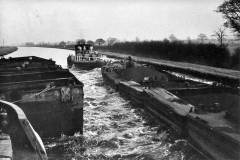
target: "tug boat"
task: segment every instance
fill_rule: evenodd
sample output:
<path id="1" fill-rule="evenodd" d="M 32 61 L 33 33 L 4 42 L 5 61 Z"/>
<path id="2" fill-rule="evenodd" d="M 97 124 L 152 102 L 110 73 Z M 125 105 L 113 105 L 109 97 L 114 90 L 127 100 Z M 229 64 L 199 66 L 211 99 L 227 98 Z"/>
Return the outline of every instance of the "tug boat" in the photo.
<path id="1" fill-rule="evenodd" d="M 187 139 L 190 145 L 195 149 L 207 157 L 211 159 L 223 160 L 227 159 L 236 160 L 240 158 L 240 142 L 239 117 L 240 111 L 239 107 L 240 101 L 239 88 L 228 88 L 223 86 L 219 86 L 215 84 L 210 85 L 185 79 L 181 77 L 177 77 L 164 70 L 157 70 L 151 66 L 141 65 L 132 61 L 131 57 L 124 61 L 109 63 L 101 68 L 103 78 L 106 84 L 110 85 L 117 90 L 125 97 L 133 102 L 137 107 L 141 107 L 147 111 L 157 119 L 166 123 L 178 133 Z M 145 81 L 147 77 L 149 81 Z"/>
<path id="2" fill-rule="evenodd" d="M 18 105 L 26 114 L 33 126 L 40 135 L 40 136 L 45 138 L 61 136 L 61 134 L 72 135 L 77 132 L 83 133 L 83 83 L 78 80 L 71 72 L 56 65 L 54 61 L 40 58 L 38 57 L 22 57 L 18 58 L 14 58 L 2 60 L 0 67 L 0 99 L 8 101 Z"/>
<path id="3" fill-rule="evenodd" d="M 14 104 L 10 103 L 9 102 L 0 100 L 0 159 L 3 160 L 47 160 L 47 155 L 42 141 L 40 137 L 36 131 L 33 128 L 24 113 L 21 108 Z"/>
<path id="4" fill-rule="evenodd" d="M 99 68 L 103 66 L 106 63 L 101 59 L 101 55 L 98 52 L 94 51 L 93 50 L 93 46 L 89 44 L 79 44 L 75 45 L 75 55 L 69 55 L 67 59 L 68 68 L 75 68 L 83 70 L 90 70 L 95 68 Z"/>

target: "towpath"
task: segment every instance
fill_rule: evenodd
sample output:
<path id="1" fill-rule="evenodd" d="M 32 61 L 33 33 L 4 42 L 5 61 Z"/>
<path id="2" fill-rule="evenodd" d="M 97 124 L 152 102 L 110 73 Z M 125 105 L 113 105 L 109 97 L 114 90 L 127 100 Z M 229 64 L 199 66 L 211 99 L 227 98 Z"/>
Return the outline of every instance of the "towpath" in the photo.
<path id="1" fill-rule="evenodd" d="M 142 63 L 148 64 L 156 66 L 169 68 L 173 70 L 176 69 L 180 70 L 185 71 L 188 73 L 194 73 L 200 75 L 215 77 L 219 79 L 226 79 L 232 81 L 238 82 L 239 84 L 240 78 L 240 71 L 234 70 L 229 69 L 219 68 L 208 66 L 196 64 L 181 62 L 177 62 L 173 61 L 156 59 L 143 57 L 129 55 L 129 54 L 120 53 L 106 52 L 105 51 L 100 53 L 111 57 L 118 58 L 124 58 L 128 56 L 131 56 L 133 60 L 137 62 Z"/>

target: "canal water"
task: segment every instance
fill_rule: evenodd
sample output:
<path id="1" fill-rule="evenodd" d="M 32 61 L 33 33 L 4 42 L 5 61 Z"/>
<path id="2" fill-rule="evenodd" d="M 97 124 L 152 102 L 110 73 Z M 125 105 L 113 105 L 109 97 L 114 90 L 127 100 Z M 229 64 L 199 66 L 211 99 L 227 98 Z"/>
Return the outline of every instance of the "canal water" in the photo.
<path id="1" fill-rule="evenodd" d="M 136 106 L 134 106 L 127 100 L 123 98 L 115 91 L 111 87 L 104 85 L 100 69 L 98 68 L 89 71 L 71 70 L 72 73 L 80 80 L 84 83 L 84 134 L 82 135 L 76 134 L 70 137 L 62 135 L 60 138 L 44 139 L 44 143 L 46 147 L 50 160 L 112 160 L 118 159 L 125 160 L 200 160 L 204 158 L 191 148 L 186 142 L 186 141 L 178 137 L 166 124 L 158 122 L 152 117 Z M 66 59 L 68 55 L 73 53 L 72 51 L 48 48 L 30 48 L 20 47 L 17 52 L 10 54 L 11 57 L 22 56 L 39 56 L 45 58 L 51 58 L 56 61 L 57 64 L 62 65 L 64 69 L 67 65 Z"/>

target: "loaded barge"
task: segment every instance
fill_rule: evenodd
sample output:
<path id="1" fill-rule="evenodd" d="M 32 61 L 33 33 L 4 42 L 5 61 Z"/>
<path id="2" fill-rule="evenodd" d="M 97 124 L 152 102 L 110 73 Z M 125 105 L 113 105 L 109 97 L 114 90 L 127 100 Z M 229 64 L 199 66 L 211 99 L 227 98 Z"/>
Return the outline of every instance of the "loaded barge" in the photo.
<path id="1" fill-rule="evenodd" d="M 212 85 L 202 83 L 184 79 L 173 75 L 168 72 L 156 70 L 154 67 L 137 64 L 132 62 L 130 58 L 124 62 L 118 62 L 110 63 L 102 67 L 102 74 L 104 81 L 112 86 L 138 106 L 148 111 L 158 119 L 165 122 L 180 134 L 187 139 L 190 145 L 211 159 L 223 160 L 228 159 L 240 159 L 240 146 L 239 117 L 240 111 L 239 107 L 240 101 L 239 89 L 222 86 Z"/>
<path id="2" fill-rule="evenodd" d="M 212 81 L 217 81 L 225 85 L 228 85 L 232 87 L 239 87 L 240 85 L 240 72 L 236 70 L 227 69 L 223 68 L 219 68 L 208 66 L 190 63 L 173 61 L 160 59 L 156 59 L 145 57 L 133 56 L 131 55 L 131 56 L 134 61 L 140 64 L 146 64 L 152 66 L 157 69 L 160 70 L 167 70 L 167 71 L 180 73 L 186 75 L 190 75 L 196 77 L 200 79 L 206 79 Z M 125 57 L 130 56 L 129 54 L 120 53 L 106 52 L 102 52 L 102 54 L 106 55 L 109 57 L 120 59 L 124 59 Z"/>
<path id="3" fill-rule="evenodd" d="M 55 64 L 55 61 L 45 59 L 33 56 L 25 57 L 3 59 L 0 60 L 0 99 L 8 101 L 18 105 L 26 114 L 29 120 L 41 137 L 54 137 L 62 135 L 60 134 L 72 135 L 76 132 L 82 133 L 83 129 L 83 83 L 78 80 L 75 76 L 66 69 L 63 69 L 59 66 Z"/>

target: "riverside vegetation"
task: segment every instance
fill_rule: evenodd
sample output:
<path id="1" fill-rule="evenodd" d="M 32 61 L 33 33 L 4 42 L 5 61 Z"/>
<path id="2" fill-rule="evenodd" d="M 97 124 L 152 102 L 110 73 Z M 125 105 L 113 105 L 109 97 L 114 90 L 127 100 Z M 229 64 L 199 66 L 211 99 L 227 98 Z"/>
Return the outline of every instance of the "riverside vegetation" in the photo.
<path id="1" fill-rule="evenodd" d="M 240 47 L 235 49 L 234 54 L 230 54 L 230 53 L 226 46 L 220 46 L 213 44 L 204 44 L 188 43 L 184 43 L 176 41 L 177 42 L 161 41 L 147 41 L 143 42 L 132 42 L 116 43 L 110 46 L 95 46 L 98 50 L 114 52 L 129 54 L 137 56 L 147 57 L 152 58 L 169 60 L 176 61 L 193 63 L 207 65 L 211 66 L 224 68 L 235 69 L 240 70 L 240 63 L 239 65 L 240 57 Z"/>
<path id="2" fill-rule="evenodd" d="M 132 42 L 121 42 L 115 43 L 111 45 L 96 45 L 94 46 L 96 50 L 103 51 L 116 52 L 120 54 L 122 53 L 137 56 L 160 59 L 175 61 L 192 63 L 211 66 L 216 67 L 232 69 L 236 70 L 240 70 L 240 46 L 234 49 L 234 53 L 230 53 L 229 49 L 228 49 L 227 45 L 220 46 L 215 44 L 207 43 L 209 44 L 201 43 L 195 43 L 187 42 L 189 43 L 184 43 L 180 41 L 171 42 L 167 40 L 162 41 L 154 41 Z M 44 44 L 42 45 L 36 45 L 34 46 L 41 47 L 57 48 L 74 50 L 74 45 L 65 45 L 57 44 L 53 45 L 49 44 Z"/>

